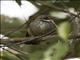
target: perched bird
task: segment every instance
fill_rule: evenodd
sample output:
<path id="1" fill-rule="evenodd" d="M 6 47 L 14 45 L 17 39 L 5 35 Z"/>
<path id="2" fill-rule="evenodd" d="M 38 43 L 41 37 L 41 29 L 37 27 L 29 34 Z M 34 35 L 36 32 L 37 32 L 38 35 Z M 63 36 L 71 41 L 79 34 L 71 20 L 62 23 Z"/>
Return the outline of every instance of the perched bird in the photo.
<path id="1" fill-rule="evenodd" d="M 46 15 L 42 15 L 38 17 L 36 19 L 30 23 L 29 28 L 29 33 L 34 36 L 37 36 L 45 34 L 52 30 L 56 27 L 54 23 L 54 19 L 50 16 Z"/>

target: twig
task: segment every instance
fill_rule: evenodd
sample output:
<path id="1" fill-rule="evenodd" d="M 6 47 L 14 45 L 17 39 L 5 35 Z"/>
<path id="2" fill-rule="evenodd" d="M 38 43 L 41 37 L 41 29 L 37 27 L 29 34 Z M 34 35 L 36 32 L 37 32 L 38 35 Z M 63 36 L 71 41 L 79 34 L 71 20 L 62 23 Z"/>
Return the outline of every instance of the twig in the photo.
<path id="1" fill-rule="evenodd" d="M 68 7 L 63 1 L 64 0 L 60 0 L 62 1 L 60 2 L 65 9 L 69 12 Z"/>
<path id="2" fill-rule="evenodd" d="M 54 34 L 56 35 L 48 35 L 44 37 L 41 37 L 41 36 L 33 37 L 23 38 L 19 39 L 21 38 L 17 39 L 19 38 L 14 39 L 11 41 L 8 42 L 15 44 L 13 43 L 17 43 L 14 45 L 26 44 L 24 43 L 29 44 L 33 44 L 30 42 L 37 43 L 35 42 L 39 43 L 46 40 L 47 38 L 51 38 L 58 37 L 58 35 Z M 79 32 L 77 36 L 72 35 L 68 38 L 71 39 L 76 39 L 80 40 L 80 34 Z M 40 39 L 40 37 L 42 38 L 42 40 L 38 40 Z"/>
<path id="3" fill-rule="evenodd" d="M 27 54 L 17 48 L 20 47 L 16 44 L 12 43 L 10 38 L 5 40 L 3 38 L 0 43 L 1 44 L 3 44 L 8 47 L 22 54 L 27 55 Z"/>
<path id="4" fill-rule="evenodd" d="M 48 7 L 47 9 L 44 5 L 44 8 L 40 8 L 40 10 L 35 14 L 30 17 L 29 20 L 17 28 L 15 28 L 15 29 L 4 34 L 6 36 L 8 36 L 12 34 L 23 27 L 26 26 L 26 30 L 28 28 L 30 23 L 38 16 L 42 14 L 48 10 L 50 9 Z"/>
<path id="5" fill-rule="evenodd" d="M 55 7 L 57 6 L 51 4 L 47 4 L 41 1 L 39 1 L 40 3 L 48 7 L 53 8 L 59 11 L 66 12 L 64 13 L 69 13 L 69 14 L 77 17 L 77 15 L 70 12 L 66 10 L 59 7 Z"/>
<path id="6" fill-rule="evenodd" d="M 22 55 L 21 57 L 20 55 L 21 54 L 16 51 L 10 48 L 6 49 L 3 50 L 5 50 L 19 58 L 21 60 L 25 60 Z M 15 52 L 16 52 L 16 53 L 15 54 Z"/>
<path id="7" fill-rule="evenodd" d="M 23 24 L 17 28 L 15 28 L 15 29 L 4 34 L 6 36 L 8 36 L 12 34 L 23 27 L 24 26 L 27 24 L 25 23 Z"/>
<path id="8" fill-rule="evenodd" d="M 51 31 L 47 33 L 40 36 L 35 37 L 31 39 L 22 41 L 22 42 L 16 44 L 22 44 L 27 43 L 25 44 L 30 44 L 33 43 L 31 44 L 39 43 L 42 41 L 40 39 L 43 37 L 47 36 L 53 32 L 55 33 L 55 30 L 51 30 Z"/>
<path id="9" fill-rule="evenodd" d="M 36 3 L 36 2 L 28 0 L 30 2 L 38 8 L 42 7 Z"/>

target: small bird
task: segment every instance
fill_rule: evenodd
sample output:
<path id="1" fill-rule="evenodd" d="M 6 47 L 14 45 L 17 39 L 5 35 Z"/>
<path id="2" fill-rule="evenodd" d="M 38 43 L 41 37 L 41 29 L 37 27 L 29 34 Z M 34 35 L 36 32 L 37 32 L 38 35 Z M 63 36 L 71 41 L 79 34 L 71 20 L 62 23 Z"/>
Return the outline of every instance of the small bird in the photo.
<path id="1" fill-rule="evenodd" d="M 34 21 L 30 23 L 29 28 L 29 32 L 33 34 L 31 35 L 37 36 L 42 35 L 46 33 L 47 33 L 55 28 L 55 25 L 53 20 L 52 17 L 51 17 L 47 15 L 42 15 L 38 17 L 34 20 Z"/>

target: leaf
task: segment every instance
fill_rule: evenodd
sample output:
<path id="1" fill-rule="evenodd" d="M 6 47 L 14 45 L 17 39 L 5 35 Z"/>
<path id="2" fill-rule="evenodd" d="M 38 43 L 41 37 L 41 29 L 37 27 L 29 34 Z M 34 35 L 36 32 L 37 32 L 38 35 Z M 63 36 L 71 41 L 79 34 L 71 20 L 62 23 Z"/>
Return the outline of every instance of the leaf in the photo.
<path id="1" fill-rule="evenodd" d="M 58 35 L 63 39 L 65 40 L 68 39 L 69 36 L 72 30 L 72 28 L 71 24 L 67 21 L 60 23 L 57 30 L 58 31 Z"/>
<path id="2" fill-rule="evenodd" d="M 59 41 L 58 40 L 58 44 L 57 42 L 54 46 L 53 44 L 50 48 L 48 48 L 44 54 L 44 59 L 42 60 L 62 60 L 62 58 L 66 56 L 69 51 L 69 47 L 68 43 L 63 43 Z"/>
<path id="3" fill-rule="evenodd" d="M 6 51 L 2 51 L 2 53 L 0 52 L 2 54 L 1 58 L 2 56 L 2 60 L 19 60 L 19 58 L 12 54 Z"/>

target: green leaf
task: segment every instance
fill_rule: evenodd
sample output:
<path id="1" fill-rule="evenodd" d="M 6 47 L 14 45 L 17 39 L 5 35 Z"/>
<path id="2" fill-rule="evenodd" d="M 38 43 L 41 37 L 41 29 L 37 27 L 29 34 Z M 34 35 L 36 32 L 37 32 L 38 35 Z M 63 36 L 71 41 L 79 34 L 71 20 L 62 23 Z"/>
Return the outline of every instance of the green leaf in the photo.
<path id="1" fill-rule="evenodd" d="M 57 42 L 54 46 L 53 44 L 50 48 L 48 48 L 44 54 L 44 59 L 42 60 L 62 60 L 62 58 L 66 56 L 69 51 L 69 47 L 68 43 L 63 43 L 59 41 L 58 40 L 58 44 Z"/>
<path id="2" fill-rule="evenodd" d="M 69 36 L 72 30 L 72 27 L 70 22 L 66 21 L 61 23 L 60 23 L 57 30 L 58 34 L 61 38 L 65 40 L 68 39 Z"/>
<path id="3" fill-rule="evenodd" d="M 19 58 L 12 54 L 7 51 L 4 51 L 0 52 L 2 56 L 1 55 L 2 59 L 3 60 L 21 60 Z M 0 59 L 1 59 L 1 58 L 0 57 Z"/>

